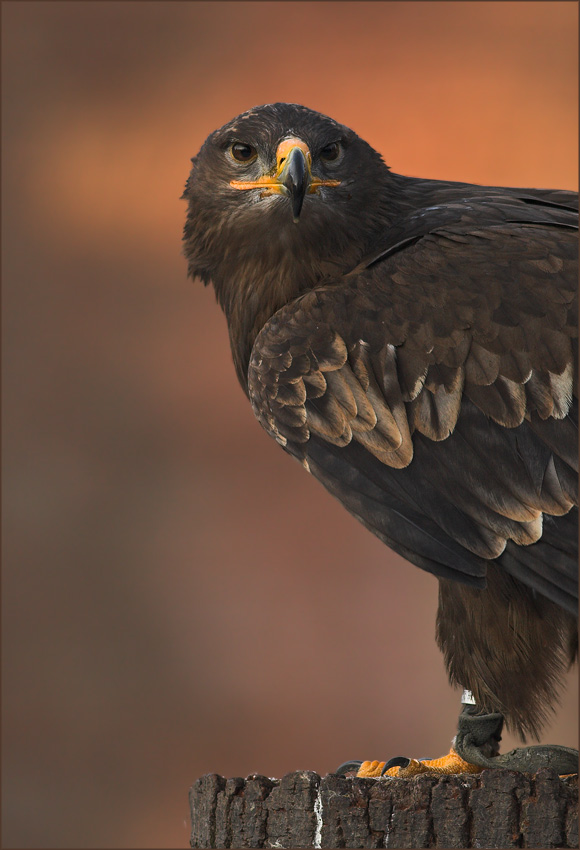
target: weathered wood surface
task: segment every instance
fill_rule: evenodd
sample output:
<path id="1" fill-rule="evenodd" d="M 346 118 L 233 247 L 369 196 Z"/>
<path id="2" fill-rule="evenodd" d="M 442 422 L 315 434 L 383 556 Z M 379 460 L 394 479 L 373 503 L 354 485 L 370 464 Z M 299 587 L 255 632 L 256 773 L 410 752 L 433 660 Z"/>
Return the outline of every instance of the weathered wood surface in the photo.
<path id="1" fill-rule="evenodd" d="M 299 771 L 274 780 L 260 775 L 227 779 L 213 773 L 197 779 L 190 791 L 192 827 L 191 848 L 380 848 L 501 848 L 522 847 L 537 848 L 578 848 L 578 776 L 561 778 L 552 770 L 543 770 L 534 776 L 499 770 L 488 770 L 479 775 L 444 776 L 420 775 L 411 779 L 382 780 L 347 778 L 331 775 L 322 778 L 313 771 Z"/>

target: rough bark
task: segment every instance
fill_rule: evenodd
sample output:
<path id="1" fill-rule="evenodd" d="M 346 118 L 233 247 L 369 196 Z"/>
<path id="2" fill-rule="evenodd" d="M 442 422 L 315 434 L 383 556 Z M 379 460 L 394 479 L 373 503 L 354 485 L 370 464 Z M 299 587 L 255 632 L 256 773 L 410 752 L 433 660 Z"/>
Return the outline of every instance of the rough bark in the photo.
<path id="1" fill-rule="evenodd" d="M 578 848 L 578 776 L 561 778 L 552 770 L 543 770 L 534 776 L 499 770 L 488 770 L 479 775 L 437 776 L 424 774 L 410 779 L 381 780 L 348 778 L 330 775 L 323 778 L 311 771 L 292 772 L 279 780 L 258 775 L 227 779 L 214 773 L 197 779 L 190 791 L 192 827 L 191 848 L 379 848 L 501 848 L 522 847 L 535 848 Z"/>

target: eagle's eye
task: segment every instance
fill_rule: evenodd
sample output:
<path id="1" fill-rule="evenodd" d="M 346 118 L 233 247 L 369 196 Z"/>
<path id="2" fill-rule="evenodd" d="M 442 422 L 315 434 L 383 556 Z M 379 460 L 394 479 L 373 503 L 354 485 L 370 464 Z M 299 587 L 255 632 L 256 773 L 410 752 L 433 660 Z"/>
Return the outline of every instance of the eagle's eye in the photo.
<path id="1" fill-rule="evenodd" d="M 341 153 L 341 146 L 339 142 L 333 142 L 323 147 L 320 151 L 320 157 L 323 161 L 328 162 L 336 161 L 339 157 Z"/>
<path id="2" fill-rule="evenodd" d="M 236 142 L 231 146 L 231 156 L 237 161 L 243 163 L 248 163 L 254 160 L 257 155 L 256 149 L 252 146 L 244 143 Z"/>

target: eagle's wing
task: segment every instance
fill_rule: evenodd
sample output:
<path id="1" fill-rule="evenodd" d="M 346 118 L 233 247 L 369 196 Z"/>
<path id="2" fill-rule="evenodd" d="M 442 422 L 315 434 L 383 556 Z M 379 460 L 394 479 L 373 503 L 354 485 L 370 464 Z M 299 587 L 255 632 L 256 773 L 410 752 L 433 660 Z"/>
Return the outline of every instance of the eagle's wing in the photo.
<path id="1" fill-rule="evenodd" d="M 371 531 L 410 561 L 439 576 L 484 586 L 487 564 L 491 558 L 528 585 L 571 610 L 577 598 L 575 507 L 577 501 L 577 432 L 573 344 L 577 335 L 577 236 L 563 212 L 553 223 L 510 221 L 479 227 L 444 225 L 385 252 L 366 269 L 309 292 L 277 312 L 264 327 L 254 345 L 249 371 L 249 391 L 255 414 L 265 429 L 304 465 Z"/>

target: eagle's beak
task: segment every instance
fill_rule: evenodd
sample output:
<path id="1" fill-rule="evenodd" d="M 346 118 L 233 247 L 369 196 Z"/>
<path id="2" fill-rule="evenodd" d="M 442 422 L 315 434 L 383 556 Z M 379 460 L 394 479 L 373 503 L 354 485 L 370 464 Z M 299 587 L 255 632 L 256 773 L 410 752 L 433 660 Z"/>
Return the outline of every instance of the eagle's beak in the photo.
<path id="1" fill-rule="evenodd" d="M 277 157 L 278 164 L 277 179 L 281 185 L 285 187 L 290 197 L 294 223 L 298 222 L 304 199 L 306 193 L 311 181 L 310 158 L 310 153 L 305 145 L 293 145 L 288 152 L 280 156 L 280 150 L 286 143 L 282 143 L 278 148 Z"/>
<path id="2" fill-rule="evenodd" d="M 293 222 L 298 223 L 305 195 L 316 192 L 320 186 L 339 186 L 341 181 L 333 180 L 322 180 L 312 175 L 311 168 L 312 157 L 308 146 L 303 140 L 296 138 L 289 138 L 282 141 L 278 146 L 276 153 L 276 167 L 273 173 L 267 174 L 254 181 L 230 181 L 230 186 L 236 189 L 248 189 L 257 188 L 262 189 L 261 197 L 271 194 L 282 194 L 289 197 L 292 206 Z"/>

